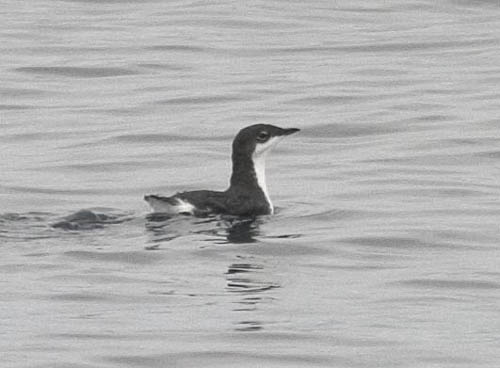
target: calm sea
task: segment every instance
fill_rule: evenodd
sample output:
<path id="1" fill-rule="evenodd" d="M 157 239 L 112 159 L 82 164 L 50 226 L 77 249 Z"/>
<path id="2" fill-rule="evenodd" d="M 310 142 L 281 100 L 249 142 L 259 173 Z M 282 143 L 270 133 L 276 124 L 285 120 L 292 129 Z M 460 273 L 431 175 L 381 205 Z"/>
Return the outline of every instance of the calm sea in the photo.
<path id="1" fill-rule="evenodd" d="M 0 0 L 0 367 L 61 368 L 180 367 L 499 367 L 500 351 L 500 3 L 496 0 L 250 1 Z M 194 189 L 225 189 L 230 175 L 230 142 L 238 130 L 255 122 L 302 129 L 282 142 L 268 159 L 268 186 L 278 214 L 252 222 L 180 217 L 169 220 L 150 216 L 142 195 Z"/>

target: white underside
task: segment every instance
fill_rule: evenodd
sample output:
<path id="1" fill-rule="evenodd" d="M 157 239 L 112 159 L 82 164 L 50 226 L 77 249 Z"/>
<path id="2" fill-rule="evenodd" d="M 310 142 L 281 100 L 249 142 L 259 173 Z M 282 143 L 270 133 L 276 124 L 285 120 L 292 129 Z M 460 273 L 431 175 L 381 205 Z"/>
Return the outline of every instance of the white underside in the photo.
<path id="1" fill-rule="evenodd" d="M 270 208 L 270 213 L 273 214 L 274 208 L 272 203 L 268 192 L 266 183 L 265 164 L 265 153 L 257 157 L 256 158 L 254 154 L 254 167 L 257 179 L 258 185 L 262 191 Z"/>
<path id="2" fill-rule="evenodd" d="M 190 203 L 179 198 L 176 198 L 177 204 L 173 205 L 167 202 L 154 198 L 150 198 L 147 200 L 153 211 L 154 212 L 163 213 L 171 215 L 175 215 L 183 213 L 190 214 L 194 214 L 195 206 Z"/>
<path id="3" fill-rule="evenodd" d="M 283 137 L 273 137 L 267 142 L 262 144 L 258 144 L 254 153 L 252 156 L 253 162 L 258 184 L 260 188 L 264 194 L 270 208 L 270 214 L 274 214 L 274 207 L 272 203 L 267 189 L 265 168 L 266 166 L 266 157 L 271 148 L 275 146 Z"/>

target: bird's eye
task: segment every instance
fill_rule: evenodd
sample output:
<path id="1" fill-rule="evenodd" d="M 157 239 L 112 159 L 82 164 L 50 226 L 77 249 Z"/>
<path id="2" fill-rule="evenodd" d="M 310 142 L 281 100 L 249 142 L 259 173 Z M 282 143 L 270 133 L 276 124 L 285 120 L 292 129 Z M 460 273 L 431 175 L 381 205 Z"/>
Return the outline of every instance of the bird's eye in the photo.
<path id="1" fill-rule="evenodd" d="M 268 140 L 269 138 L 269 133 L 266 131 L 261 131 L 257 136 L 257 141 L 262 142 L 264 142 Z"/>

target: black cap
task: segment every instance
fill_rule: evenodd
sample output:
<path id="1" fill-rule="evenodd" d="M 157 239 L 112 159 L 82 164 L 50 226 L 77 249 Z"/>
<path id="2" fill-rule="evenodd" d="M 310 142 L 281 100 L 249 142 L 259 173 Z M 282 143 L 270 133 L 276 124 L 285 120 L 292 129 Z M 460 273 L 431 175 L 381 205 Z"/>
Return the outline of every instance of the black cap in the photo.
<path id="1" fill-rule="evenodd" d="M 281 136 L 287 136 L 301 130 L 297 128 L 281 128 L 273 125 L 265 124 L 255 124 L 242 129 L 236 136 L 233 142 L 233 153 L 245 153 L 250 154 L 254 151 L 257 144 L 267 142 L 271 138 Z"/>

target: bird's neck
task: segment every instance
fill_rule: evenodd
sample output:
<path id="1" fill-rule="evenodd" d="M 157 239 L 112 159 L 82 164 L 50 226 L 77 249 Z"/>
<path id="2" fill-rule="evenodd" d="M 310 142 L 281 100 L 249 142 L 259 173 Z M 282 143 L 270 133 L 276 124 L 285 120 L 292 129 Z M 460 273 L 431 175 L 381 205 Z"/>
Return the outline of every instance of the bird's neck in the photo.
<path id="1" fill-rule="evenodd" d="M 265 170 L 265 153 L 259 156 L 251 155 L 243 155 L 233 154 L 232 159 L 233 164 L 231 180 L 230 181 L 230 188 L 238 190 L 240 192 L 249 192 L 256 191 L 263 196 L 269 207 L 272 214 L 273 210 L 273 206 L 268 193 L 267 188 Z"/>

